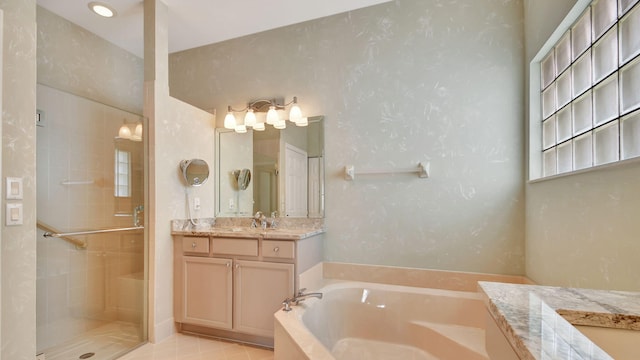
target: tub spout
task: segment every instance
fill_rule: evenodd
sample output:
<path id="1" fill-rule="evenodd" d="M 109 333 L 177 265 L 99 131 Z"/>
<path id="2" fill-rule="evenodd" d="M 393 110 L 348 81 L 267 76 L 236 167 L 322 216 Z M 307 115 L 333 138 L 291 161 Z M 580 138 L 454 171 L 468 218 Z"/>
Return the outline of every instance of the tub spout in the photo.
<path id="1" fill-rule="evenodd" d="M 313 297 L 315 298 L 322 299 L 323 295 L 323 294 L 319 292 L 313 293 L 305 293 L 303 292 L 307 289 L 300 289 L 297 294 L 297 295 L 291 298 L 288 298 L 283 301 L 283 311 L 287 311 L 285 312 L 291 311 L 291 305 L 297 305 L 301 302 L 305 300 L 307 298 Z"/>

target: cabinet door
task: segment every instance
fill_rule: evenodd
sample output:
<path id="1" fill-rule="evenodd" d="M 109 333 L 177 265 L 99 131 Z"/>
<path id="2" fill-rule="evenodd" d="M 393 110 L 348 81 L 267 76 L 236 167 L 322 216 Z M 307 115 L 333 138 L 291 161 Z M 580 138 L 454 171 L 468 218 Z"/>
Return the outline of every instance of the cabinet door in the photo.
<path id="1" fill-rule="evenodd" d="M 261 336 L 273 337 L 273 314 L 281 308 L 283 300 L 293 295 L 294 289 L 294 264 L 288 264 L 238 260 L 236 263 L 234 283 L 235 291 L 235 330 Z"/>
<path id="2" fill-rule="evenodd" d="M 232 329 L 232 299 L 233 293 L 232 289 L 233 283 L 232 263 L 232 259 L 206 258 L 183 256 L 183 302 L 183 315 L 184 323 L 227 329 Z"/>

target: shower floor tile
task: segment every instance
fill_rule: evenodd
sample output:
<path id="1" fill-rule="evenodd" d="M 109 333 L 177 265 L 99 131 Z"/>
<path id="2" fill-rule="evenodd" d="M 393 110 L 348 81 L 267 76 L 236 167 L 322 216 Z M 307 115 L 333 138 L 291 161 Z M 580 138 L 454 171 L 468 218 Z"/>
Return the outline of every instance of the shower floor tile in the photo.
<path id="1" fill-rule="evenodd" d="M 118 360 L 232 360 L 273 360 L 275 354 L 271 350 L 219 340 L 192 335 L 176 334 L 156 344 L 148 343 L 133 351 L 123 356 Z"/>
<path id="2" fill-rule="evenodd" d="M 91 330 L 78 337 L 47 349 L 44 352 L 47 360 L 73 360 L 77 359 L 98 360 L 111 360 L 133 348 L 141 342 L 139 331 L 135 324 L 124 322 L 114 322 Z"/>

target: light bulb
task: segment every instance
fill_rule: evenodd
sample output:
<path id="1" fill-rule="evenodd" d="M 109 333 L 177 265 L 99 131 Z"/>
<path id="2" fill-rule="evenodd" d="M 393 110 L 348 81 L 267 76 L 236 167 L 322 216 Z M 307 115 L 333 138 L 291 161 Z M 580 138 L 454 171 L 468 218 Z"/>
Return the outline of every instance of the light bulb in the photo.
<path id="1" fill-rule="evenodd" d="M 137 123 L 132 138 L 134 138 L 138 141 L 140 141 L 142 138 L 143 130 L 142 123 Z"/>
<path id="2" fill-rule="evenodd" d="M 95 13 L 103 17 L 110 18 L 115 16 L 116 14 L 115 10 L 105 4 L 96 2 L 92 2 L 88 4 L 89 8 Z"/>
<path id="3" fill-rule="evenodd" d="M 280 120 L 274 124 L 274 128 L 279 129 L 285 129 L 286 127 L 286 121 L 284 120 Z"/>
<path id="4" fill-rule="evenodd" d="M 123 139 L 130 139 L 132 134 L 131 135 L 131 131 L 127 124 L 125 123 L 120 127 L 118 136 Z"/>
<path id="5" fill-rule="evenodd" d="M 238 133 L 245 133 L 247 132 L 247 128 L 246 125 L 242 124 L 235 126 L 235 132 Z"/>
<path id="6" fill-rule="evenodd" d="M 279 117 L 275 107 L 274 105 L 270 106 L 268 112 L 267 111 L 267 116 L 266 123 L 270 125 L 273 125 L 279 121 Z"/>
<path id="7" fill-rule="evenodd" d="M 291 108 L 290 111 L 289 116 L 289 120 L 295 123 L 301 122 L 302 118 L 302 113 L 300 108 L 297 104 L 295 96 L 294 98 L 294 103 Z"/>
<path id="8" fill-rule="evenodd" d="M 229 129 L 235 129 L 237 124 L 236 118 L 235 117 L 231 111 L 229 111 L 225 117 L 224 122 L 224 128 Z"/>
<path id="9" fill-rule="evenodd" d="M 256 116 L 253 109 L 249 109 L 246 114 L 244 120 L 244 125 L 247 127 L 253 127 L 256 123 Z"/>
<path id="10" fill-rule="evenodd" d="M 259 131 L 264 131 L 265 129 L 265 123 L 263 119 L 261 122 L 259 118 L 258 120 L 254 126 L 253 127 L 254 130 Z"/>

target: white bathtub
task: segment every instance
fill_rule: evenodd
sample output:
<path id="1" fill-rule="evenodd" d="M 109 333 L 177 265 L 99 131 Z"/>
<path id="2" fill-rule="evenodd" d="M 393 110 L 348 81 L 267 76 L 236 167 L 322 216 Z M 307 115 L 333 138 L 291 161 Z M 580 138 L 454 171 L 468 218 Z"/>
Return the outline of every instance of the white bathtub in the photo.
<path id="1" fill-rule="evenodd" d="M 485 349 L 485 307 L 478 293 L 459 291 L 419 288 L 359 282 L 342 282 L 329 285 L 319 290 L 325 295 L 321 300 L 313 298 L 306 300 L 289 312 L 278 311 L 275 315 L 275 360 L 324 359 L 368 359 L 411 359 L 420 360 L 443 359 L 488 360 Z"/>

